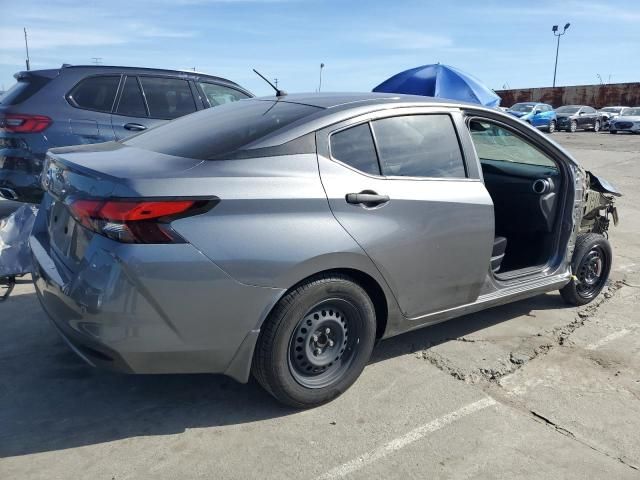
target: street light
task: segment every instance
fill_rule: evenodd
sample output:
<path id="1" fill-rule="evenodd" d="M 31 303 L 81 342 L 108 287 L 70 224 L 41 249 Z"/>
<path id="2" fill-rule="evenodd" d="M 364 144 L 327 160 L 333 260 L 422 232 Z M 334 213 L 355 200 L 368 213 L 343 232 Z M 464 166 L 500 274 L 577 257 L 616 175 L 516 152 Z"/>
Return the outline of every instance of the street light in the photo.
<path id="1" fill-rule="evenodd" d="M 322 84 L 322 72 L 325 65 L 326 64 L 322 63 L 320 64 L 319 79 L 319 83 L 318 92 L 322 91 L 321 90 Z"/>
<path id="2" fill-rule="evenodd" d="M 553 87 L 555 87 L 556 79 L 557 65 L 559 49 L 560 37 L 565 34 L 569 27 L 570 27 L 570 23 L 566 23 L 562 32 L 563 33 L 559 33 L 559 29 L 557 24 L 552 27 L 553 34 L 557 37 L 557 46 L 555 63 L 554 72 Z"/>

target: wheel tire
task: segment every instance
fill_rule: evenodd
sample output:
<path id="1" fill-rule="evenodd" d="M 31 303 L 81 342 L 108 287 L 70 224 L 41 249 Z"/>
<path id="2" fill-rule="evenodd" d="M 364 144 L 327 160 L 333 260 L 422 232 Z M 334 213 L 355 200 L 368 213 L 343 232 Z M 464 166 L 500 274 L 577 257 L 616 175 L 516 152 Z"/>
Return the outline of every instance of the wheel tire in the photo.
<path id="1" fill-rule="evenodd" d="M 311 408 L 333 400 L 347 390 L 358 378 L 368 361 L 375 342 L 376 330 L 376 318 L 374 305 L 364 289 L 349 277 L 341 274 L 323 274 L 312 278 L 286 294 L 272 311 L 261 329 L 253 359 L 252 372 L 257 381 L 281 403 L 297 408 Z M 330 330 L 324 337 L 322 332 Z"/>
<path id="2" fill-rule="evenodd" d="M 616 134 L 618 133 L 617 130 L 609 130 L 609 133 L 612 134 Z"/>
<path id="3" fill-rule="evenodd" d="M 570 124 L 569 130 L 568 131 L 572 133 L 575 133 L 577 130 L 577 122 L 574 120 L 572 120 Z"/>
<path id="4" fill-rule="evenodd" d="M 600 121 L 597 120 L 594 125 L 594 129 L 593 127 L 594 132 L 599 132 L 601 127 L 601 125 Z"/>
<path id="5" fill-rule="evenodd" d="M 573 275 L 571 281 L 559 291 L 563 300 L 570 305 L 579 306 L 589 303 L 597 297 L 608 280 L 612 262 L 612 250 L 610 244 L 606 238 L 599 234 L 590 233 L 578 235 L 571 264 Z"/>
<path id="6" fill-rule="evenodd" d="M 549 123 L 548 129 L 548 133 L 552 134 L 553 133 L 556 131 L 556 122 L 557 121 L 553 120 Z"/>

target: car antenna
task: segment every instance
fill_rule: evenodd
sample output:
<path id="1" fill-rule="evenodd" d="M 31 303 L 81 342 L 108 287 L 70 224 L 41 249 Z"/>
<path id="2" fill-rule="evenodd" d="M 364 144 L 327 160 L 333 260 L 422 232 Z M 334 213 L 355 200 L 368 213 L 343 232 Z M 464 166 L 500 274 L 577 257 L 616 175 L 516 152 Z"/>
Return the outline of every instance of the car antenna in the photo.
<path id="1" fill-rule="evenodd" d="M 279 89 L 271 82 L 264 76 L 254 68 L 253 71 L 259 76 L 267 83 L 276 91 L 276 97 L 283 97 L 287 95 L 287 93 L 283 90 Z"/>

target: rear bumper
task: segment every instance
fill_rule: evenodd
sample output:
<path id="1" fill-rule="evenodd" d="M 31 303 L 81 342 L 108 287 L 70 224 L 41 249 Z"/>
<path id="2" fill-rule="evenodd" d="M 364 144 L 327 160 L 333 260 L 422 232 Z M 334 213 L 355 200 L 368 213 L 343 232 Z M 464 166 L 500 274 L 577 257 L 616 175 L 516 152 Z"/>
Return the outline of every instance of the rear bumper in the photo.
<path id="1" fill-rule="evenodd" d="M 129 373 L 224 373 L 240 381 L 248 380 L 253 350 L 261 323 L 283 292 L 279 289 L 246 286 L 235 281 L 189 244 L 169 245 L 123 245 L 95 235 L 73 275 L 47 243 L 49 238 L 42 230 L 43 219 L 39 217 L 30 240 L 34 264 L 34 283 L 39 300 L 54 325 L 75 352 L 91 365 Z"/>

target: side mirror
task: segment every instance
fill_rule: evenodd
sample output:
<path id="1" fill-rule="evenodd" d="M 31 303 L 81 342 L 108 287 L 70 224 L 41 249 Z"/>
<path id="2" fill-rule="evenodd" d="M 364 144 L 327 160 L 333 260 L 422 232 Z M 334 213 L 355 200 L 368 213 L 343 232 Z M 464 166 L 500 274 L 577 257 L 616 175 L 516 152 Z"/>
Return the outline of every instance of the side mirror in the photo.
<path id="1" fill-rule="evenodd" d="M 581 112 L 583 111 L 579 112 L 579 116 L 581 116 L 585 115 L 585 112 Z"/>

